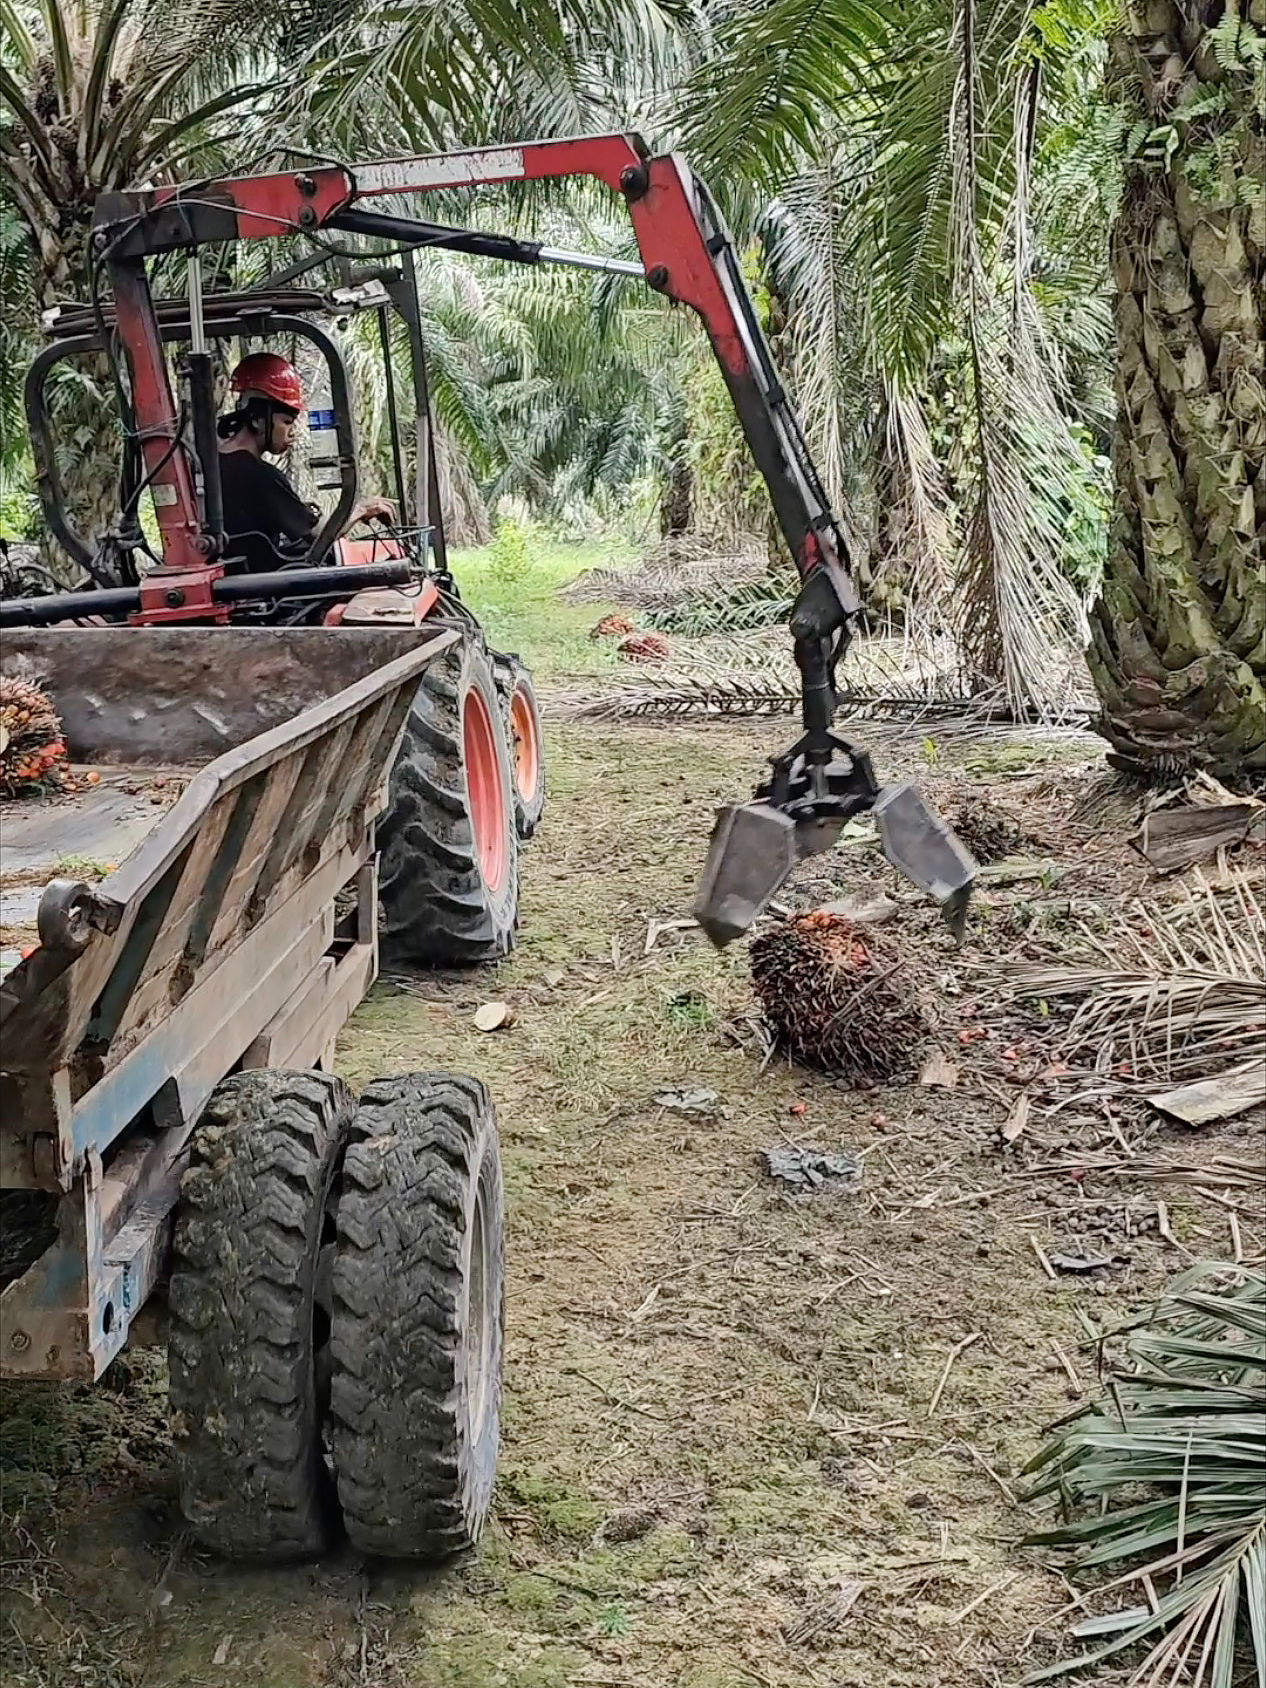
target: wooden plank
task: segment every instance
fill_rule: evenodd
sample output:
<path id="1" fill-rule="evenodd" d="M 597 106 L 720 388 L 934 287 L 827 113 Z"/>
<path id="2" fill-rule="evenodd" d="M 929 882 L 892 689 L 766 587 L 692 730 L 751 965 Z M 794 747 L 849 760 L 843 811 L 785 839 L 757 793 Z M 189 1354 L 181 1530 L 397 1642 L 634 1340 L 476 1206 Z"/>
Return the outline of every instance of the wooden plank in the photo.
<path id="1" fill-rule="evenodd" d="M 248 919 L 254 921 L 262 915 L 278 883 L 286 871 L 307 854 L 314 837 L 315 822 L 348 746 L 355 734 L 357 720 L 346 721 L 311 745 L 304 759 L 302 771 L 293 789 L 290 802 L 276 830 L 267 855 L 258 874 L 249 900 Z M 316 846 L 318 853 L 324 840 L 318 840 Z"/>
<path id="2" fill-rule="evenodd" d="M 119 952 L 113 968 L 94 1006 L 84 1039 L 94 1053 L 105 1054 L 122 1029 L 126 1039 L 125 1017 L 135 1020 L 137 998 L 143 981 L 153 973 L 152 963 L 154 948 L 168 920 L 179 888 L 185 877 L 193 847 L 191 843 L 186 852 L 174 860 L 163 875 L 146 893 L 131 930 Z"/>
<path id="3" fill-rule="evenodd" d="M 113 1240 L 129 1221 L 140 1203 L 152 1197 L 192 1134 L 195 1122 L 173 1131 L 142 1130 L 126 1139 L 103 1171 L 98 1200 L 98 1221 L 104 1249 L 109 1253 Z"/>
<path id="4" fill-rule="evenodd" d="M 235 836 L 229 844 L 225 866 L 227 883 L 212 883 L 219 858 L 215 853 L 201 854 L 199 876 L 190 871 L 183 876 L 179 913 L 173 913 L 170 935 L 165 929 L 154 949 L 152 960 L 127 1007 L 125 1023 L 120 1026 L 117 1049 L 111 1051 L 111 1063 L 123 1057 L 152 1022 L 160 1018 L 191 989 L 207 965 L 212 965 L 239 929 L 256 864 L 268 847 L 277 823 L 277 810 L 286 798 L 289 784 L 297 776 L 294 765 L 285 761 L 252 777 L 235 791 L 226 793 L 212 812 L 221 819 L 212 829 L 218 843 L 224 843 L 235 820 L 244 828 L 244 836 Z M 199 910 L 211 926 L 200 963 L 176 980 Z M 216 900 L 204 902 L 210 885 Z M 223 918 L 226 908 L 231 911 L 231 918 Z"/>
<path id="5" fill-rule="evenodd" d="M 298 976 L 282 981 L 275 964 L 309 936 L 315 922 L 328 920 L 332 933 L 334 896 L 356 872 L 364 851 L 360 850 L 347 849 L 325 863 L 252 932 L 113 1068 L 75 1103 L 74 1140 L 78 1156 L 93 1148 L 104 1150 L 152 1102 L 187 1064 L 192 1051 L 219 1066 L 216 1078 L 231 1070 L 239 1056 L 297 986 Z M 240 1020 L 233 1021 L 237 1047 L 216 1041 L 222 1027 L 228 1036 L 231 1005 L 244 1004 L 250 1022 L 242 1033 Z"/>
<path id="6" fill-rule="evenodd" d="M 337 962 L 332 955 L 324 955 L 315 970 L 304 978 L 297 989 L 247 1048 L 241 1059 L 244 1070 L 287 1065 L 284 1053 L 299 1041 L 305 1028 L 320 1015 L 326 997 L 332 988 Z"/>
<path id="7" fill-rule="evenodd" d="M 270 1064 L 288 1068 L 303 1069 L 318 1065 L 371 987 L 377 972 L 377 959 L 371 946 L 357 945 L 339 960 L 324 1002 L 318 1005 L 318 1012 L 307 1021 L 291 1028 L 296 1034 L 292 1042 L 275 1048 Z"/>
<path id="8" fill-rule="evenodd" d="M 313 831 L 316 837 L 321 838 L 336 832 L 348 816 L 360 809 L 368 792 L 382 774 L 385 757 L 384 738 L 393 750 L 404 718 L 412 702 L 412 694 L 403 688 L 398 693 L 385 697 L 372 709 L 363 714 L 337 768 L 329 781 L 323 802 L 314 821 Z"/>
<path id="9" fill-rule="evenodd" d="M 163 966 L 178 944 L 181 952 L 176 970 L 180 981 L 173 981 L 173 1000 L 190 987 L 207 954 L 211 930 L 269 781 L 266 771 L 247 780 L 235 793 L 225 795 L 213 809 L 205 827 L 200 831 L 187 878 L 191 894 L 187 920 L 182 908 L 180 921 L 173 921 L 159 954 Z"/>
<path id="10" fill-rule="evenodd" d="M 287 952 L 270 966 L 265 976 L 235 1000 L 225 1003 L 223 1015 L 197 1047 L 177 1066 L 154 1099 L 154 1118 L 159 1127 L 176 1127 L 195 1119 L 226 1072 L 225 1051 L 233 1051 L 232 1065 L 305 978 L 318 969 L 333 936 L 334 908 L 328 903 Z M 233 972 L 232 957 L 224 971 Z"/>
<path id="11" fill-rule="evenodd" d="M 273 846 L 289 806 L 315 751 L 310 747 L 266 771 L 268 784 L 227 887 L 208 942 L 208 954 L 214 956 L 232 942 L 247 923 L 247 913 L 262 866 Z"/>
<path id="12" fill-rule="evenodd" d="M 254 789 L 255 781 L 249 781 L 238 792 L 226 794 L 210 808 L 197 834 L 161 930 L 151 949 L 147 966 L 137 987 L 139 992 L 148 978 L 158 975 L 167 980 L 185 945 L 200 904 L 208 878 L 213 875 L 238 805 Z M 140 1016 L 133 1007 L 128 1017 L 134 1025 Z"/>
<path id="13" fill-rule="evenodd" d="M 355 938 L 342 957 L 326 956 L 320 977 L 303 985 L 243 1055 L 242 1067 L 298 1066 L 316 1065 L 328 1052 L 332 1057 L 334 1041 L 377 977 L 379 965 L 377 879 L 377 854 L 363 864 L 356 877 L 357 906 L 350 919 Z M 346 934 L 350 922 L 345 918 L 336 929 L 336 937 Z"/>

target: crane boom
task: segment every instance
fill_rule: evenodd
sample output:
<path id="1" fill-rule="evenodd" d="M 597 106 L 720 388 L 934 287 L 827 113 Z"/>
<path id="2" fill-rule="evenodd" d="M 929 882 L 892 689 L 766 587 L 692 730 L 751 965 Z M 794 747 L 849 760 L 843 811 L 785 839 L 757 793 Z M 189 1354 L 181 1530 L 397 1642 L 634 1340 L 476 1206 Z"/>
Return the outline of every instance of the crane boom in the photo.
<path id="1" fill-rule="evenodd" d="M 194 255 L 207 244 L 329 232 L 377 234 L 404 246 L 447 246 L 534 263 L 575 257 L 505 236 L 483 236 L 373 209 L 378 200 L 493 184 L 586 177 L 603 183 L 627 205 L 647 286 L 698 314 L 712 346 L 747 443 L 801 579 L 789 624 L 802 687 L 803 736 L 772 764 L 772 775 L 753 801 L 720 812 L 695 910 L 714 942 L 724 943 L 748 928 L 801 857 L 829 847 L 850 815 L 873 809 L 888 859 L 938 898 L 960 931 L 974 871 L 970 856 L 912 786 L 882 790 L 866 756 L 833 733 L 836 668 L 847 647 L 859 602 L 845 541 L 771 354 L 729 233 L 706 187 L 677 154 L 652 156 L 637 134 L 612 134 L 307 168 L 104 195 L 93 218 L 94 279 L 103 267 L 110 276 L 116 330 L 127 359 L 132 434 L 141 451 L 161 533 L 164 564 L 142 583 L 143 618 L 163 619 L 175 585 L 183 614 L 221 615 L 210 587 L 221 572 L 217 543 L 180 441 L 181 426 L 147 274 L 147 259 L 177 249 Z"/>

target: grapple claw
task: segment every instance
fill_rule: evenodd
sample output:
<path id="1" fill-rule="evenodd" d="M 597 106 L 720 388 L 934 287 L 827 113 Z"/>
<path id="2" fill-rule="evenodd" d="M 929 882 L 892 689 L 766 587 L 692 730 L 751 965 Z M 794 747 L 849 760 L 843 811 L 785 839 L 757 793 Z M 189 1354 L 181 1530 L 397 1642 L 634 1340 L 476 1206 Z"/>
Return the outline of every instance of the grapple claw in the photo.
<path id="1" fill-rule="evenodd" d="M 962 940 L 971 890 L 978 866 L 959 838 L 914 785 L 908 783 L 884 788 L 873 807 L 884 857 L 912 883 L 941 902 L 943 914 L 958 942 Z"/>
<path id="2" fill-rule="evenodd" d="M 796 843 L 796 824 L 791 816 L 765 801 L 723 807 L 717 816 L 694 905 L 694 916 L 710 941 L 720 949 L 746 932 L 788 878 L 799 858 Z"/>
<path id="3" fill-rule="evenodd" d="M 832 847 L 845 816 L 793 814 L 769 801 L 759 800 L 719 810 L 695 900 L 694 916 L 710 941 L 721 949 L 747 931 L 785 883 L 800 860 Z M 914 785 L 904 784 L 881 791 L 872 804 L 884 857 L 911 882 L 937 899 L 956 938 L 961 942 L 976 864 L 959 839 Z M 840 805 L 856 812 L 859 805 Z"/>

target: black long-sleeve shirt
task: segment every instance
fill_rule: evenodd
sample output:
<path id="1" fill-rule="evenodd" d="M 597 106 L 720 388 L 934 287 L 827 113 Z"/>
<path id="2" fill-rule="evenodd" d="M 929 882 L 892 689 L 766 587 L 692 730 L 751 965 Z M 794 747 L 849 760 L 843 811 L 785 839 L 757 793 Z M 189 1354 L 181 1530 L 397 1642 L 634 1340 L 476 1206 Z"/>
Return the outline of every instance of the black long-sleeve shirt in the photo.
<path id="1" fill-rule="evenodd" d="M 227 560 L 241 559 L 240 566 L 247 572 L 271 572 L 294 560 L 295 547 L 312 539 L 319 517 L 312 506 L 304 503 L 281 471 L 246 449 L 219 453 L 219 463 L 226 534 L 229 540 Z"/>

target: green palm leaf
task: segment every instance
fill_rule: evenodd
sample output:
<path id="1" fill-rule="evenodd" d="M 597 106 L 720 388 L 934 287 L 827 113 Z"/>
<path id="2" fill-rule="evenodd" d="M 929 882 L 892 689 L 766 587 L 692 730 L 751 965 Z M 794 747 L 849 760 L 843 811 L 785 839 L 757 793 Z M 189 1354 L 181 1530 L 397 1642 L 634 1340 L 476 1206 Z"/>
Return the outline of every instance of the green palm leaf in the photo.
<path id="1" fill-rule="evenodd" d="M 1030 1544 L 1074 1550 L 1074 1564 L 1084 1570 L 1114 1567 L 1122 1572 L 1107 1588 L 1161 1590 L 1156 1600 L 1079 1624 L 1074 1637 L 1100 1644 L 1026 1679 L 1040 1683 L 1149 1644 L 1129 1681 L 1140 1688 L 1181 1681 L 1193 1688 L 1236 1688 L 1237 1655 L 1246 1647 L 1254 1656 L 1259 1685 L 1266 1677 L 1266 1276 L 1238 1268 L 1201 1267 L 1179 1279 L 1159 1306 L 1126 1329 L 1125 1359 L 1111 1370 L 1111 1393 L 1058 1425 L 1028 1469 L 1036 1479 L 1028 1498 L 1059 1494 L 1067 1512 L 1085 1515 L 1027 1537 Z"/>

